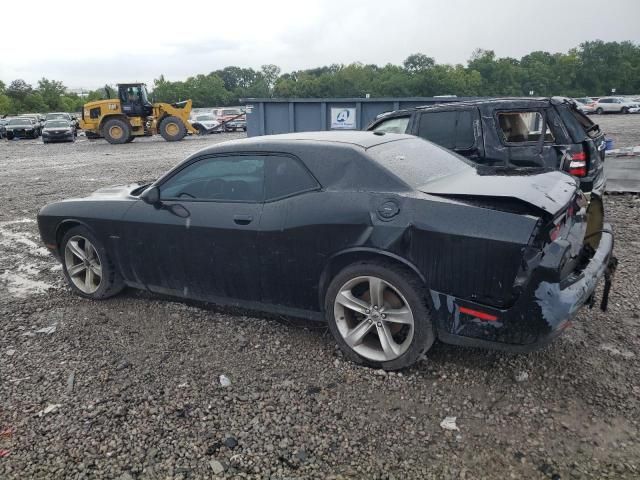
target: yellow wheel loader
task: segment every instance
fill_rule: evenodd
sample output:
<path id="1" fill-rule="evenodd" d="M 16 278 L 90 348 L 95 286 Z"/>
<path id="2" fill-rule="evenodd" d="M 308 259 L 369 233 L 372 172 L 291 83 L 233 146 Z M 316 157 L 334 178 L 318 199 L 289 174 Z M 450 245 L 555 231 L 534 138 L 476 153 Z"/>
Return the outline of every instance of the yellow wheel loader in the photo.
<path id="1" fill-rule="evenodd" d="M 80 126 L 85 132 L 88 138 L 105 138 L 110 144 L 119 144 L 128 143 L 141 136 L 150 136 L 158 133 L 167 141 L 177 141 L 183 139 L 187 132 L 195 134 L 199 133 L 189 122 L 192 105 L 191 100 L 173 104 L 149 102 L 145 85 L 141 83 L 118 84 L 118 93 L 117 98 L 90 102 L 84 105 L 80 122 Z M 108 88 L 106 96 L 111 97 Z"/>

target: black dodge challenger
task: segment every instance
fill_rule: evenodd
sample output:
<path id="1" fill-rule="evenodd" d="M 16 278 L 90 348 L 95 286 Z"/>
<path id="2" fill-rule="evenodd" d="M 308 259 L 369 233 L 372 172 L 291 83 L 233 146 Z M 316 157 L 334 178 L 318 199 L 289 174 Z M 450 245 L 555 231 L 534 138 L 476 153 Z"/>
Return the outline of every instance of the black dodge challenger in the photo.
<path id="1" fill-rule="evenodd" d="M 149 186 L 137 184 L 102 189 L 87 197 L 48 204 L 39 212 L 38 221 L 43 242 L 61 261 L 70 287 L 81 296 L 100 299 L 115 295 L 126 285 L 164 294 L 326 321 L 347 357 L 377 368 L 396 369 L 411 365 L 438 339 L 448 343 L 525 351 L 544 344 L 565 329 L 582 305 L 589 302 L 612 257 L 613 238 L 609 227 L 587 235 L 586 201 L 572 176 L 554 170 L 532 174 L 484 169 L 432 143 L 412 136 L 377 132 L 322 132 L 259 137 L 222 143 L 197 152 Z"/>

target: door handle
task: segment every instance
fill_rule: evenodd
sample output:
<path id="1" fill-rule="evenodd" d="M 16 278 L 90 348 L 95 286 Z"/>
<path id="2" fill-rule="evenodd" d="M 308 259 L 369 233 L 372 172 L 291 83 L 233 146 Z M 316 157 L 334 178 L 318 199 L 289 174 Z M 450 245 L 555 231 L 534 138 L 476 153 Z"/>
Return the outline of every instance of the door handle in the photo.
<path id="1" fill-rule="evenodd" d="M 254 218 L 250 215 L 234 215 L 233 219 L 236 224 L 241 225 L 247 225 L 251 223 L 253 219 Z"/>

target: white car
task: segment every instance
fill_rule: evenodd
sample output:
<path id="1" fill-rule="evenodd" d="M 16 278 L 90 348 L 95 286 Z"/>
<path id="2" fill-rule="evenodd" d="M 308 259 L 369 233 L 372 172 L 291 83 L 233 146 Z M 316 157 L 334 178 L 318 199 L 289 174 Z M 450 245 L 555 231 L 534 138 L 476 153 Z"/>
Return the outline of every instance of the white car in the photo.
<path id="1" fill-rule="evenodd" d="M 602 97 L 595 103 L 595 113 L 599 114 L 608 113 L 636 113 L 640 112 L 640 105 L 636 102 L 620 97 Z"/>
<path id="2" fill-rule="evenodd" d="M 588 97 L 579 97 L 581 98 L 576 98 L 572 99 L 575 101 L 577 107 L 581 112 L 586 114 L 590 114 L 595 112 L 595 108 L 596 102 L 592 98 Z"/>
<path id="3" fill-rule="evenodd" d="M 209 113 L 200 113 L 193 116 L 191 120 L 192 125 L 198 130 L 201 135 L 216 132 L 220 122 L 215 118 L 213 114 Z"/>

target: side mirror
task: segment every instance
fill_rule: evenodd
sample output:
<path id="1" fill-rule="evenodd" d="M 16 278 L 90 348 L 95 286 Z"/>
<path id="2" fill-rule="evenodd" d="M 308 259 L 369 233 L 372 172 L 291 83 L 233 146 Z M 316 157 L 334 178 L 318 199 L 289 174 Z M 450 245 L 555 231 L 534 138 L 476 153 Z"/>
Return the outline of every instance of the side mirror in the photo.
<path id="1" fill-rule="evenodd" d="M 142 193 L 140 197 L 145 203 L 152 205 L 158 205 L 160 202 L 160 189 L 156 186 L 151 186 Z"/>

